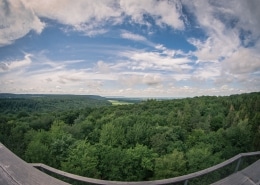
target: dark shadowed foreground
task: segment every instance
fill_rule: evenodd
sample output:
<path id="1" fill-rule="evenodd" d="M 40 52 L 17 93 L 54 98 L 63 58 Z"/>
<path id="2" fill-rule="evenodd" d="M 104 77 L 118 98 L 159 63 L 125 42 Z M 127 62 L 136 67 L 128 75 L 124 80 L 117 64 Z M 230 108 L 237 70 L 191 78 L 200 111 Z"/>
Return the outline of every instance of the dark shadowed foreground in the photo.
<path id="1" fill-rule="evenodd" d="M 0 142 L 0 184 L 3 185 L 66 185 L 67 183 L 54 178 L 40 171 L 33 167 L 33 165 L 27 163 L 18 157 L 3 145 Z M 213 184 L 216 185 L 227 185 L 231 184 L 236 185 L 259 185 L 260 181 L 260 159 L 248 167 L 229 176 Z M 141 185 L 150 184 L 171 184 L 176 181 L 177 182 L 183 182 L 188 185 L 188 180 L 194 177 L 199 176 L 207 172 L 213 171 L 213 168 L 217 168 L 225 165 L 231 162 L 228 160 L 220 164 L 204 170 L 187 175 L 170 179 L 160 180 L 155 181 L 137 182 L 125 182 L 107 181 L 88 178 L 78 176 L 80 181 L 89 183 L 94 184 L 137 184 Z M 235 158 L 240 159 L 239 155 L 259 155 L 259 152 L 255 152 L 254 154 L 240 154 L 229 160 L 236 160 Z M 64 172 L 59 175 L 62 175 L 68 177 L 72 176 L 72 179 L 77 179 L 77 176 Z M 49 168 L 52 170 L 61 172 L 61 171 L 46 166 L 46 169 Z M 178 179 L 182 179 L 181 181 L 176 180 Z M 83 180 L 87 179 L 87 181 Z"/>

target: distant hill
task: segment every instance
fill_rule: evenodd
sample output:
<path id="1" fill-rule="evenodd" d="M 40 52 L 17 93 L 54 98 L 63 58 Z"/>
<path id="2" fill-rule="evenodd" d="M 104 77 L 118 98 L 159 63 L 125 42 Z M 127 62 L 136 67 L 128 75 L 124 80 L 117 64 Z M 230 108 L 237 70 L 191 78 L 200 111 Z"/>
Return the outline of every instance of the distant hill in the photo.
<path id="1" fill-rule="evenodd" d="M 39 94 L 18 94 L 4 93 L 0 93 L 0 111 L 4 113 L 8 113 L 20 111 L 32 112 L 37 111 L 49 112 L 56 111 L 65 111 L 73 109 L 83 109 L 87 107 L 93 108 L 112 105 L 106 98 L 100 96 L 94 95 L 61 95 Z"/>

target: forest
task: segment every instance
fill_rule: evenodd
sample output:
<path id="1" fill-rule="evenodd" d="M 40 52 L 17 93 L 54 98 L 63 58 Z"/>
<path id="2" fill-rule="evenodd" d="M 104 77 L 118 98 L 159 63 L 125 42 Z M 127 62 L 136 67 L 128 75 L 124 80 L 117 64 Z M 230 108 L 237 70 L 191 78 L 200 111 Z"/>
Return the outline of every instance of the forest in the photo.
<path id="1" fill-rule="evenodd" d="M 30 163 L 43 163 L 58 169 L 83 176 L 107 180 L 130 181 L 142 181 L 169 178 L 191 173 L 215 165 L 240 153 L 260 150 L 260 92 L 227 96 L 204 96 L 189 98 L 163 100 L 149 99 L 128 104 L 112 105 L 107 98 L 96 96 L 58 95 L 22 95 L 0 94 L 0 141 L 21 158 Z"/>

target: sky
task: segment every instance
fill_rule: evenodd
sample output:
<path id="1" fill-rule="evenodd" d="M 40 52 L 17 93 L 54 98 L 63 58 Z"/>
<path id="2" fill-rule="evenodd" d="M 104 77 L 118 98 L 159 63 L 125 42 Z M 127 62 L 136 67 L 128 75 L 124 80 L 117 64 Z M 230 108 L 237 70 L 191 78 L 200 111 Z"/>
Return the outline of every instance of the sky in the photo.
<path id="1" fill-rule="evenodd" d="M 189 97 L 206 95 L 217 96 L 255 92 L 260 92 L 260 0 L 110 0 L 0 0 L 0 93 L 39 94 L 92 94 L 104 96 L 147 97 Z"/>

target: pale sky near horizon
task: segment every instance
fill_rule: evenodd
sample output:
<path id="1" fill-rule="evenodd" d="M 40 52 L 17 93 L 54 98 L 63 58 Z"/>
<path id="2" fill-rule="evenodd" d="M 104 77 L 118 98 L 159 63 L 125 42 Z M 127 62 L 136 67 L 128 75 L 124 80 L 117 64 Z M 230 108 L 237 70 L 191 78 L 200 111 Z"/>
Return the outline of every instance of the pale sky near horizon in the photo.
<path id="1" fill-rule="evenodd" d="M 185 97 L 207 95 L 226 95 L 260 91 L 260 0 L 120 0 L 0 0 L 0 93 L 65 94 L 94 94 L 104 96 L 152 97 Z"/>

